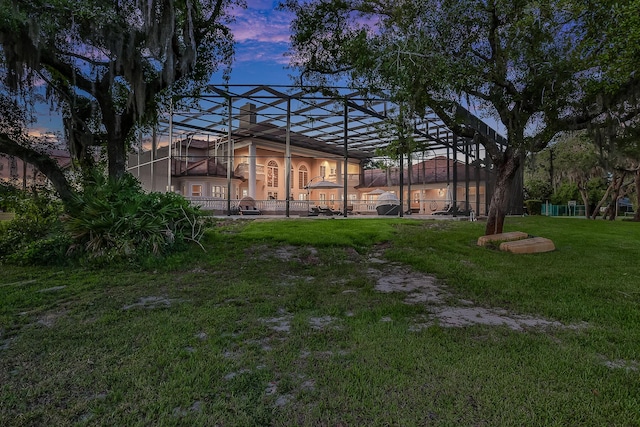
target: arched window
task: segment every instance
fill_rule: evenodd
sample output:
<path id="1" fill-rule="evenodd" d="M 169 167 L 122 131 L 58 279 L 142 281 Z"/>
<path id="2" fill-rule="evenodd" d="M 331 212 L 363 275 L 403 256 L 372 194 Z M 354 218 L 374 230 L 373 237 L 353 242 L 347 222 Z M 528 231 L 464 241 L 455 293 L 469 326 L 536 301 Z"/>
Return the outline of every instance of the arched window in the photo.
<path id="1" fill-rule="evenodd" d="M 278 165 L 276 161 L 272 160 L 268 162 L 267 167 L 267 187 L 277 188 L 278 186 Z"/>
<path id="2" fill-rule="evenodd" d="M 298 187 L 299 189 L 303 189 L 307 186 L 308 182 L 308 171 L 306 166 L 302 164 L 299 168 L 298 172 L 299 176 L 298 181 L 299 185 Z"/>

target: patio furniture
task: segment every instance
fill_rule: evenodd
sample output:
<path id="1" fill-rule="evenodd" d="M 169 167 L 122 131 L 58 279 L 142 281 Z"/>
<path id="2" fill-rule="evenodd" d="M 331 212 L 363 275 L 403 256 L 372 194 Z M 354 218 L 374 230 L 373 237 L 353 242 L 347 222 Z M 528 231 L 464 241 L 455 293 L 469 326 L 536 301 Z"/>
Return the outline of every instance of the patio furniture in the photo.
<path id="1" fill-rule="evenodd" d="M 385 192 L 379 196 L 376 202 L 376 211 L 378 215 L 391 216 L 397 216 L 400 211 L 400 205 L 399 200 L 396 195 L 390 192 Z"/>
<path id="2" fill-rule="evenodd" d="M 255 200 L 251 197 L 245 195 L 240 201 L 238 205 L 239 209 L 239 213 L 242 215 L 261 215 L 261 211 L 257 208 Z"/>
<path id="3" fill-rule="evenodd" d="M 334 211 L 330 208 L 328 206 L 324 205 L 325 206 L 318 206 L 318 208 L 317 208 L 320 214 L 327 216 L 332 216 L 334 215 Z"/>

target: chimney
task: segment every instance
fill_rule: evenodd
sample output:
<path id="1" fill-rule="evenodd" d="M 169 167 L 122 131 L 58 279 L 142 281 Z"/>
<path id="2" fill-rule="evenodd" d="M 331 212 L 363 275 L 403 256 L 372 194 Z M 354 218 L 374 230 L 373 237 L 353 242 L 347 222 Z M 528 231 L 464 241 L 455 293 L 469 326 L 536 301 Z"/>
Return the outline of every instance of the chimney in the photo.
<path id="1" fill-rule="evenodd" d="M 248 128 L 257 123 L 256 116 L 256 105 L 252 103 L 248 103 L 241 107 L 240 106 L 239 123 L 239 128 Z"/>

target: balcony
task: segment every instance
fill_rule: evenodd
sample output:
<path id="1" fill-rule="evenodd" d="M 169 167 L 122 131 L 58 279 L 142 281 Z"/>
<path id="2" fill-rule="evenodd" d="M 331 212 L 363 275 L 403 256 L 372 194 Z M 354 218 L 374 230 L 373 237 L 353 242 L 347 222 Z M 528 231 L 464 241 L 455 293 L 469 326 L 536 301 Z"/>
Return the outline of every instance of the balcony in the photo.
<path id="1" fill-rule="evenodd" d="M 244 180 L 249 178 L 249 163 L 241 163 L 237 165 L 237 166 L 234 172 L 236 176 L 242 177 Z M 257 163 L 256 168 L 256 181 L 265 181 L 265 166 Z"/>

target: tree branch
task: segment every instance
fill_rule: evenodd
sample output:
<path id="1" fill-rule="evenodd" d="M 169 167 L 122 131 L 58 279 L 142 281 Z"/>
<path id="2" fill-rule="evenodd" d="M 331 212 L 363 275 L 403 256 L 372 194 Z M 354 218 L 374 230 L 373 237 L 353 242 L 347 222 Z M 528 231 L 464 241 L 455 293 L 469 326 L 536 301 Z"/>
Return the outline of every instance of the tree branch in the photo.
<path id="1" fill-rule="evenodd" d="M 63 202 L 69 201 L 73 195 L 70 185 L 62 170 L 59 166 L 56 161 L 47 155 L 25 146 L 18 143 L 7 134 L 0 131 L 0 152 L 20 158 L 24 162 L 29 163 L 33 165 L 48 178 L 58 193 Z"/>

